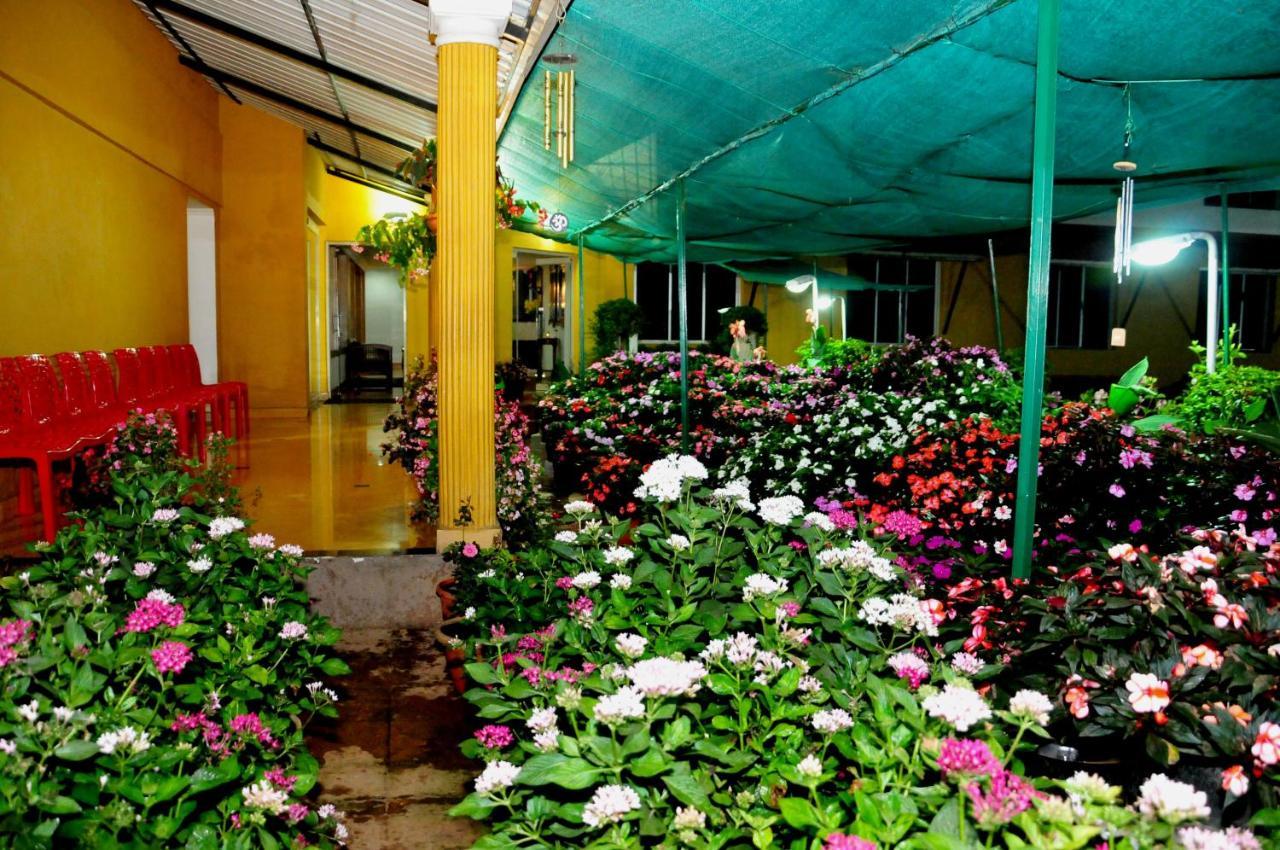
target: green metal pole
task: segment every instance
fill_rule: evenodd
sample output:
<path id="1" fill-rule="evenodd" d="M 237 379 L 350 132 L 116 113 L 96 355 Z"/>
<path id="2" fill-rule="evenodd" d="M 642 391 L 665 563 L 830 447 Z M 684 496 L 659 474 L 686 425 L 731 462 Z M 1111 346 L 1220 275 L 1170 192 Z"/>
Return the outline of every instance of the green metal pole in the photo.
<path id="1" fill-rule="evenodd" d="M 1004 352 L 1004 340 L 1002 330 L 1001 308 L 994 252 L 993 239 L 988 240 L 990 270 L 994 316 L 994 327 L 996 339 L 996 352 Z"/>
<path id="2" fill-rule="evenodd" d="M 1017 485 L 1013 557 L 1013 577 L 1029 578 L 1033 553 L 1043 395 L 1053 197 L 1059 21 L 1060 0 L 1039 0 L 1034 126 L 1030 248 L 1025 353 L 1025 365 L 1017 475 Z"/>
<path id="3" fill-rule="evenodd" d="M 688 313 L 687 290 L 686 235 L 686 191 L 683 177 L 677 183 L 676 229 L 677 241 L 679 326 L 680 373 L 681 393 L 681 440 L 682 452 L 687 453 L 690 449 L 689 437 L 690 427 L 688 395 Z"/>
<path id="4" fill-rule="evenodd" d="M 1225 366 L 1231 363 L 1230 351 L 1231 341 L 1230 331 L 1229 240 L 1229 218 L 1228 195 L 1225 185 L 1220 187 L 1221 244 L 1221 302 L 1220 306 L 1222 319 L 1222 365 Z M 1207 285 L 1213 285 L 1212 281 Z"/>
<path id="5" fill-rule="evenodd" d="M 577 241 L 578 252 L 577 267 L 578 301 L 578 331 L 579 375 L 585 375 L 587 364 L 586 339 L 586 327 L 587 321 L 585 307 L 584 266 L 583 235 L 579 233 Z"/>

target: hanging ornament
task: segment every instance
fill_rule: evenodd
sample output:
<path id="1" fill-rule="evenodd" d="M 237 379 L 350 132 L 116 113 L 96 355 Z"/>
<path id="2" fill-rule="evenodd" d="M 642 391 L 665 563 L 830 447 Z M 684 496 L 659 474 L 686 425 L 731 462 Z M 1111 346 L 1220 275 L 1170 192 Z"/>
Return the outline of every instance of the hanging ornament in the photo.
<path id="1" fill-rule="evenodd" d="M 1123 284 L 1130 275 L 1133 221 L 1134 181 L 1130 175 L 1137 170 L 1137 164 L 1131 159 L 1131 149 L 1134 127 L 1131 108 L 1130 87 L 1126 84 L 1124 91 L 1124 98 L 1126 109 L 1126 119 L 1121 157 L 1113 163 L 1113 169 L 1123 175 L 1117 205 L 1113 268 L 1118 284 Z"/>
<path id="2" fill-rule="evenodd" d="M 565 12 L 563 8 L 559 14 L 558 35 L 561 51 L 545 54 L 542 59 L 543 64 L 552 68 L 544 71 L 544 149 L 550 151 L 554 139 L 556 154 L 562 168 L 566 168 L 574 159 L 574 112 L 576 55 L 565 50 L 563 31 Z"/>

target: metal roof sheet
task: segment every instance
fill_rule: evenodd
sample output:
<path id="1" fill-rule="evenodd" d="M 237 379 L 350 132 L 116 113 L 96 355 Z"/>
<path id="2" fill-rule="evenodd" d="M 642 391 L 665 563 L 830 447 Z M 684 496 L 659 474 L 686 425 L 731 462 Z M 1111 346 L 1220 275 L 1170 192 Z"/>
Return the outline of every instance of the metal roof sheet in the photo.
<path id="1" fill-rule="evenodd" d="M 409 151 L 436 132 L 434 107 L 438 94 L 437 49 L 429 43 L 429 12 L 425 0 L 134 0 L 136 6 L 170 39 L 187 65 L 205 74 L 215 88 L 233 93 L 238 100 L 303 127 L 310 141 L 320 147 L 329 165 L 408 190 L 413 188 L 361 165 L 357 157 L 373 168 L 391 172 Z M 556 24 L 559 0 L 514 0 L 510 24 L 498 50 L 500 123 L 505 122 L 524 76 Z"/>

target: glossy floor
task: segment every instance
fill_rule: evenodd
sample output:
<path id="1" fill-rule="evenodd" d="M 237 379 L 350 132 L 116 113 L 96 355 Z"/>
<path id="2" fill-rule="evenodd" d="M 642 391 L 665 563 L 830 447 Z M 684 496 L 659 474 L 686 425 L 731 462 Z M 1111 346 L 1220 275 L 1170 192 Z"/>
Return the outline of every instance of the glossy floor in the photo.
<path id="1" fill-rule="evenodd" d="M 410 520 L 411 507 L 418 497 L 412 479 L 398 466 L 387 463 L 379 448 L 387 436 L 381 429 L 391 404 L 368 404 L 321 405 L 306 419 L 255 419 L 246 448 L 241 450 L 235 481 L 244 502 L 246 516 L 254 521 L 255 530 L 273 534 L 280 543 L 296 543 L 310 553 L 389 553 L 433 547 L 434 528 Z"/>

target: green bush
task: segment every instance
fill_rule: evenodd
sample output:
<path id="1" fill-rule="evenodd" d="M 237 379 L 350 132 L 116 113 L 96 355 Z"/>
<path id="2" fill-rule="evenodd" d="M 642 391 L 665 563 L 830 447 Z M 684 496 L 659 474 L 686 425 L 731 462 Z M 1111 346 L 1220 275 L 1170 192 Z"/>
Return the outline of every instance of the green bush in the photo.
<path id="1" fill-rule="evenodd" d="M 1260 367 L 1230 364 L 1209 375 L 1203 363 L 1198 363 L 1190 370 L 1191 383 L 1185 392 L 1171 404 L 1166 412 L 1178 417 L 1183 427 L 1194 432 L 1211 433 L 1220 427 L 1244 427 L 1260 423 L 1264 418 L 1276 416 L 1274 410 L 1268 411 L 1273 394 L 1280 390 L 1280 373 Z"/>
<path id="2" fill-rule="evenodd" d="M 712 343 L 711 349 L 715 353 L 725 355 L 729 354 L 733 341 L 729 332 L 730 325 L 736 321 L 741 320 L 745 322 L 747 333 L 756 335 L 757 339 L 763 338 L 768 330 L 767 320 L 762 312 L 753 306 L 745 305 L 730 307 L 725 313 L 719 315 L 719 330 Z"/>
<path id="3" fill-rule="evenodd" d="M 593 321 L 592 329 L 595 345 L 595 358 L 601 359 L 620 350 L 624 350 L 630 337 L 640 333 L 643 326 L 643 313 L 635 302 L 625 298 L 620 298 L 603 302 L 597 307 Z"/>

